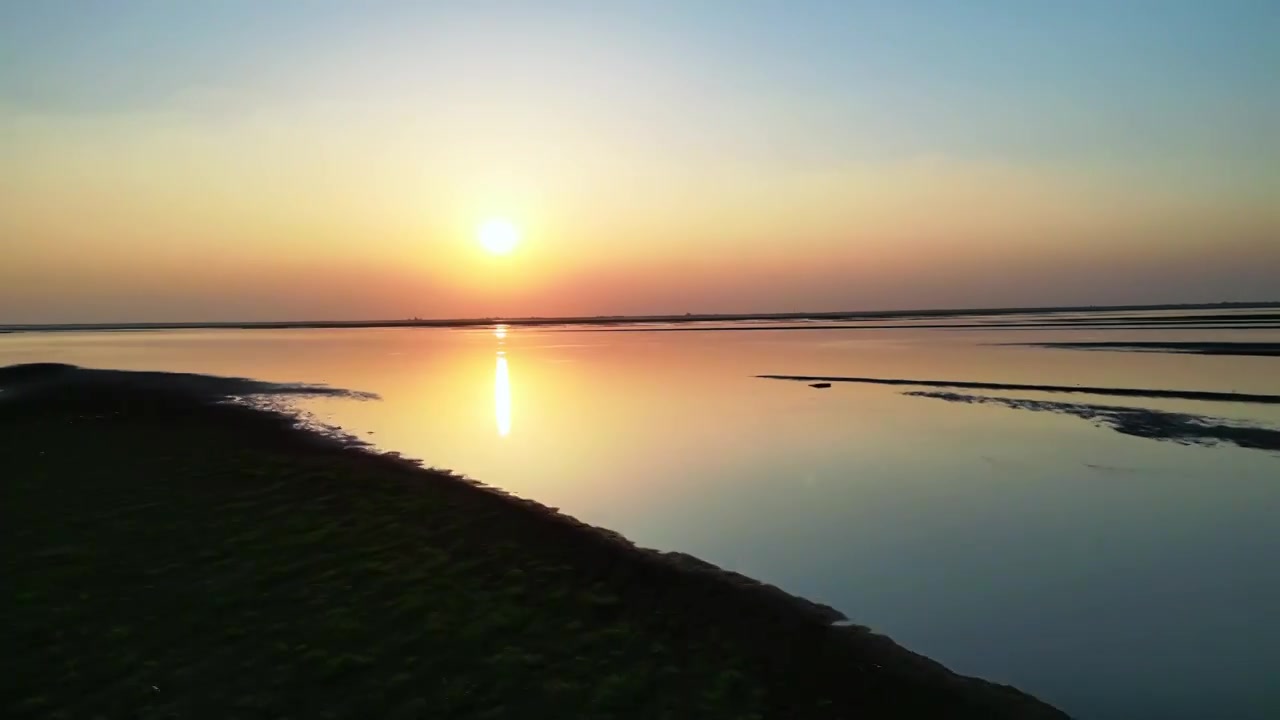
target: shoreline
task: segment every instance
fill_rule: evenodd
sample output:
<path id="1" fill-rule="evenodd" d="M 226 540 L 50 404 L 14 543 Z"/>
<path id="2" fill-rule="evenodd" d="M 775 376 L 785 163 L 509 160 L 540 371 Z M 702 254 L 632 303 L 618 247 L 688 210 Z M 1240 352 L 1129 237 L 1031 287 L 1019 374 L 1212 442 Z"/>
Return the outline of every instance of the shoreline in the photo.
<path id="1" fill-rule="evenodd" d="M 233 716 L 239 692 L 257 693 L 265 671 L 279 687 L 256 701 L 264 712 L 294 706 L 303 687 L 310 688 L 306 704 L 345 703 L 341 716 L 388 716 L 415 707 L 419 716 L 517 716 L 524 705 L 576 717 L 582 708 L 646 717 L 674 708 L 677 717 L 918 717 L 1066 717 L 1057 710 L 1014 688 L 960 675 L 861 626 L 847 625 L 839 612 L 681 553 L 651 551 L 542 505 L 344 438 L 300 429 L 293 416 L 223 401 L 244 394 L 243 380 L 106 371 L 43 365 L 0 368 L 0 454 L 16 481 L 6 490 L 1 535 L 19 554 L 4 564 L 5 585 L 15 589 L 3 640 L 24 661 L 0 686 L 9 718 L 93 709 L 108 717 L 164 710 L 188 716 Z M 475 691 L 447 697 L 420 689 L 443 673 Z M 95 636 L 100 629 L 111 640 L 98 656 L 64 636 Z M 476 704 L 510 705 L 511 713 L 483 714 Z M 59 682 L 61 705 L 41 690 Z M 254 392 L 292 395 L 296 385 Z M 72 677 L 59 679 L 70 661 L 80 664 Z M 493 669 L 495 651 L 512 665 Z M 169 595 L 186 598 L 179 613 Z M 398 621 L 374 629 L 385 615 Z"/>

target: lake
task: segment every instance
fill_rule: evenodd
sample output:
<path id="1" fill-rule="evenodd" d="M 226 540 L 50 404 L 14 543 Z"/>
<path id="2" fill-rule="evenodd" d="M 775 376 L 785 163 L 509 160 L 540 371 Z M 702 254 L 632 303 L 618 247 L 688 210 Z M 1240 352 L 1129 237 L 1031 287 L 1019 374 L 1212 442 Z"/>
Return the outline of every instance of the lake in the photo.
<path id="1" fill-rule="evenodd" d="M 903 394 L 928 388 L 836 383 L 827 390 L 756 375 L 779 374 L 1280 394 L 1280 357 L 1044 348 L 1022 342 L 1280 342 L 1277 325 L 1219 311 L 1188 320 L 1170 312 L 1100 313 L 848 322 L 835 329 L 817 321 L 544 327 L 192 330 L 0 334 L 0 364 L 55 360 L 92 367 L 180 371 L 315 383 L 377 393 L 382 400 L 300 399 L 295 405 L 312 417 L 386 449 L 461 473 L 616 531 L 643 546 L 686 552 L 828 605 L 957 671 L 1015 685 L 1082 718 L 1280 718 L 1280 452 L 1230 445 L 1183 444 L 1125 433 L 1052 407 L 1050 403 L 1105 405 L 1207 416 L 1259 427 L 1280 428 L 1280 404 L 963 389 L 966 394 L 1044 402 L 1040 410 Z"/>

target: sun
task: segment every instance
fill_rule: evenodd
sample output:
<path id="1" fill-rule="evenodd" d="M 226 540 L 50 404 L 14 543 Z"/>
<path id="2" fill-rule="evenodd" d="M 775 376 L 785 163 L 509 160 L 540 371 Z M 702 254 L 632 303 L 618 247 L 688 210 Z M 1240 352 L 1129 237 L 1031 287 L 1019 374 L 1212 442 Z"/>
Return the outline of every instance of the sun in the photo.
<path id="1" fill-rule="evenodd" d="M 502 255 L 511 253 L 519 243 L 520 237 L 519 229 L 511 222 L 502 218 L 489 218 L 479 225 L 476 232 L 477 238 L 482 247 L 491 254 Z"/>

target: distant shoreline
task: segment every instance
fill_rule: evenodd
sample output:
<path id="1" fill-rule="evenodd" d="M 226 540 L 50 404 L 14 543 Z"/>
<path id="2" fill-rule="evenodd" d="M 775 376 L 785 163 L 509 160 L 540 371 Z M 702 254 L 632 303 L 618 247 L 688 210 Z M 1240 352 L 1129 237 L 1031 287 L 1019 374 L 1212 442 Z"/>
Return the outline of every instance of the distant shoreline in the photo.
<path id="1" fill-rule="evenodd" d="M 24 324 L 0 325 L 0 333 L 207 329 L 292 329 L 429 328 L 480 327 L 498 325 L 518 326 L 595 325 L 600 326 L 645 323 L 677 324 L 703 322 L 798 321 L 810 320 L 853 321 L 884 319 L 922 319 L 972 316 L 983 317 L 1024 314 L 1037 315 L 1086 312 L 1095 313 L 1177 310 L 1209 310 L 1280 309 L 1280 301 L 1261 302 L 1197 303 L 1184 304 L 978 308 L 770 313 L 541 317 L 497 317 L 487 318 L 368 320 L 259 321 L 99 323 Z M 1222 319 L 1210 314 L 1196 317 L 1199 322 Z M 1280 320 L 1280 314 L 1266 314 L 1266 319 Z"/>

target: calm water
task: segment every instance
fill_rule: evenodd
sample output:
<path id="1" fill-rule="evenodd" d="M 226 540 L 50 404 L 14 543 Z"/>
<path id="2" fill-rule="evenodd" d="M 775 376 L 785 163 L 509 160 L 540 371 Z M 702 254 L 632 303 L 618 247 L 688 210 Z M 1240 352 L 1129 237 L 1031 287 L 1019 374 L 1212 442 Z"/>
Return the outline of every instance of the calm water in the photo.
<path id="1" fill-rule="evenodd" d="M 1278 330 L 1039 330 L 993 327 L 989 329 L 879 329 L 728 332 L 638 332 L 568 329 L 213 330 L 0 335 L 0 362 L 59 361 L 97 367 L 183 371 L 329 384 L 381 394 L 382 401 L 309 400 L 304 409 L 378 445 L 465 474 L 621 532 L 641 545 L 690 553 L 841 609 L 852 618 L 962 672 L 1017 685 L 1083 718 L 1280 718 L 1280 454 L 1229 447 L 1186 446 L 1127 436 L 1074 417 L 901 395 L 902 388 L 845 384 L 826 390 L 752 377 L 763 372 L 1280 393 L 1280 358 L 1052 350 L 995 343 L 1085 340 L 1280 340 Z M 1280 425 L 1280 406 L 1054 395 L 1059 400 L 1167 409 Z"/>

